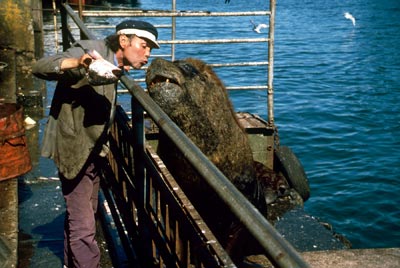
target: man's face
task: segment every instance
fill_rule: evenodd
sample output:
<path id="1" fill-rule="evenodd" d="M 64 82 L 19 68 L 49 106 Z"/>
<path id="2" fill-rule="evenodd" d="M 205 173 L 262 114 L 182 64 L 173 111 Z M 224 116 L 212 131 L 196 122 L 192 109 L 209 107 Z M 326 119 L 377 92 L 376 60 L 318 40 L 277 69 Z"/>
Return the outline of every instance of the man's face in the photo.
<path id="1" fill-rule="evenodd" d="M 129 38 L 125 36 L 121 36 L 120 41 L 121 46 L 123 49 L 123 62 L 124 66 L 131 66 L 135 69 L 139 69 L 143 66 L 148 63 L 148 59 L 150 56 L 151 48 L 146 40 L 136 36 Z"/>

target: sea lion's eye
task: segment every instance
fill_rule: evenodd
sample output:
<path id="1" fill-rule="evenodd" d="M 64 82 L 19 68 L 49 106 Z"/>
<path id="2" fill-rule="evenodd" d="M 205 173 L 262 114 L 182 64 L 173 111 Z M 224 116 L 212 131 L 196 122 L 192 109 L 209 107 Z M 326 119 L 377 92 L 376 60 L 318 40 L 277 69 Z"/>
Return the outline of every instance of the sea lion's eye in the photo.
<path id="1" fill-rule="evenodd" d="M 192 65 L 187 63 L 181 62 L 176 62 L 178 63 L 177 65 L 182 72 L 185 76 L 193 77 L 199 74 L 199 71 Z"/>

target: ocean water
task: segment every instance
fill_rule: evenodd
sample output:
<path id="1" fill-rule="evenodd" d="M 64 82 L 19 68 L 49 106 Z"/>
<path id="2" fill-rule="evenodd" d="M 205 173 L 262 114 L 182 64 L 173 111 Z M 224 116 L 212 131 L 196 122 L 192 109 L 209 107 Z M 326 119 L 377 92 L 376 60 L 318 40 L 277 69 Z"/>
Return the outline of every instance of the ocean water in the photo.
<path id="1" fill-rule="evenodd" d="M 274 100 L 275 123 L 279 129 L 280 143 L 292 148 L 304 166 L 311 188 L 311 197 L 305 204 L 305 210 L 312 215 L 332 224 L 335 231 L 347 237 L 355 248 L 400 247 L 400 241 L 400 140 L 400 0 L 377 1 L 367 0 L 340 1 L 336 0 L 277 0 L 274 65 Z M 226 17 L 209 20 L 202 18 L 178 18 L 178 39 L 235 38 L 250 38 L 267 37 L 253 33 L 249 19 L 263 23 L 264 17 Z M 176 58 L 196 57 L 210 62 L 267 61 L 265 44 L 248 44 L 220 45 L 196 46 L 178 45 Z M 259 10 L 268 5 L 268 1 L 251 1 L 231 0 L 228 5 L 222 0 L 177 0 L 177 10 L 237 11 Z M 252 112 L 267 118 L 266 91 L 231 91 L 230 96 L 236 110 Z M 215 70 L 227 86 L 266 83 L 266 66 L 236 71 L 220 68 Z M 170 9 L 170 1 L 141 0 L 139 7 L 145 9 Z M 117 24 L 121 18 L 96 19 L 87 23 Z M 169 39 L 168 29 L 159 28 L 160 40 Z M 343 16 L 344 12 L 350 12 L 356 19 L 355 26 Z M 168 53 L 169 45 L 153 53 L 154 55 Z M 104 30 L 95 34 L 105 36 L 113 30 Z M 162 19 L 149 18 L 154 24 L 163 23 Z M 126 96 L 120 96 L 120 103 L 129 103 Z M 133 76 L 142 76 L 134 72 Z"/>
<path id="2" fill-rule="evenodd" d="M 354 248 L 389 247 L 400 247 L 400 241 L 400 139 L 400 1 L 394 0 L 381 1 L 363 0 L 344 1 L 326 0 L 277 0 L 274 67 L 275 114 L 274 118 L 279 130 L 281 144 L 289 145 L 302 162 L 310 182 L 311 198 L 305 203 L 305 211 L 332 224 L 336 232 L 343 234 L 350 240 Z M 195 39 L 222 37 L 228 38 L 241 37 L 256 38 L 261 36 L 251 31 L 250 18 L 259 23 L 265 18 L 259 17 L 244 17 L 226 18 L 207 20 L 200 18 L 178 20 L 178 39 L 190 38 Z M 266 60 L 266 51 L 262 44 L 237 44 L 233 46 L 217 45 L 206 47 L 177 47 L 177 58 L 197 57 L 211 63 L 222 61 L 259 61 Z M 209 0 L 203 1 L 177 0 L 177 10 L 240 11 L 258 10 L 268 6 L 268 1 L 249 1 L 231 0 L 228 5 L 222 0 Z M 247 111 L 267 118 L 266 95 L 265 91 L 231 91 L 230 95 L 236 110 Z M 266 82 L 265 69 L 251 67 L 236 73 L 222 68 L 216 70 L 227 86 Z M 155 0 L 141 0 L 141 9 L 165 9 L 171 6 Z M 345 11 L 351 13 L 356 19 L 355 27 L 344 15 Z M 160 28 L 160 40 L 165 32 Z M 151 19 L 153 23 L 158 23 L 157 19 Z"/>
<path id="3" fill-rule="evenodd" d="M 276 121 L 279 126 L 282 142 L 288 145 L 296 152 L 304 166 L 310 181 L 312 196 L 305 206 L 307 211 L 332 223 L 336 230 L 349 238 L 355 248 L 382 247 L 398 247 L 400 243 L 400 212 L 398 206 L 400 199 L 398 193 L 400 189 L 400 107 L 400 55 L 399 51 L 400 31 L 400 2 L 393 0 L 379 2 L 373 1 L 318 1 L 281 1 L 278 5 L 276 25 L 275 83 L 276 93 Z M 356 19 L 355 27 L 343 17 L 343 12 L 350 12 Z"/>

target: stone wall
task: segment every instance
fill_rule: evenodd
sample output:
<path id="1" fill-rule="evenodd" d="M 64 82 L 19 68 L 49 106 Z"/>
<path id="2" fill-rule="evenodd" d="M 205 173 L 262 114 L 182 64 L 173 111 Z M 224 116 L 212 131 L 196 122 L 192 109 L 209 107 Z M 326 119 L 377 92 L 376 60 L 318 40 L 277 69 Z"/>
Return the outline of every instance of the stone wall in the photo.
<path id="1" fill-rule="evenodd" d="M 8 65 L 0 73 L 0 100 L 4 102 L 9 102 L 13 103 L 18 102 L 25 106 L 36 106 L 43 107 L 41 95 L 44 87 L 35 85 L 31 73 L 31 67 L 37 56 L 35 50 L 35 40 L 33 17 L 33 11 L 38 12 L 37 5 L 41 1 L 33 0 L 0 0 L 0 61 Z M 42 44 L 36 44 L 37 45 L 42 46 Z"/>

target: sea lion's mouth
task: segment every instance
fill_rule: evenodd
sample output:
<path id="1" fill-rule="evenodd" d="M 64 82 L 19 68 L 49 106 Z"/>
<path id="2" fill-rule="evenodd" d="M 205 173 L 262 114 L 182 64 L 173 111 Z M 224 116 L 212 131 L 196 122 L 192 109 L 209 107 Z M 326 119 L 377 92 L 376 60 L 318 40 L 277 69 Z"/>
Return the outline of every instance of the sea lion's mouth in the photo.
<path id="1" fill-rule="evenodd" d="M 160 83 L 165 83 L 167 84 L 172 83 L 178 85 L 180 84 L 175 80 L 174 79 L 165 77 L 160 75 L 156 75 L 152 81 L 150 82 L 150 86 L 152 87 L 157 84 Z"/>

